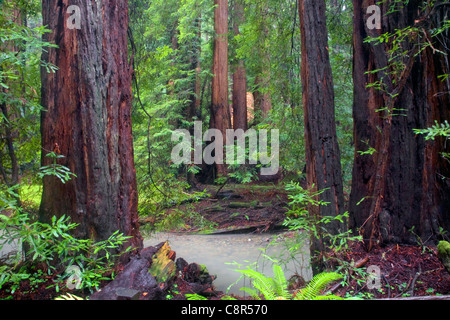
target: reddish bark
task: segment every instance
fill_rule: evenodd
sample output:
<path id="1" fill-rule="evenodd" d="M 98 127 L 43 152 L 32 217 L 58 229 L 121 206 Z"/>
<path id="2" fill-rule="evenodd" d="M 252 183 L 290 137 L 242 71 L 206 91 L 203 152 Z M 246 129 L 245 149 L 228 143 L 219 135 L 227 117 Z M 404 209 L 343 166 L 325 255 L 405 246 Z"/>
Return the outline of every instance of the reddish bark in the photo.
<path id="1" fill-rule="evenodd" d="M 210 127 L 220 130 L 223 136 L 223 141 L 215 141 L 216 145 L 216 151 L 223 148 L 225 144 L 226 134 L 226 130 L 231 128 L 231 119 L 229 110 L 228 93 L 228 40 L 227 36 L 228 32 L 228 0 L 215 0 L 214 3 L 216 6 L 214 11 L 215 31 L 216 35 L 214 41 L 213 68 L 212 94 Z M 227 171 L 225 164 L 216 164 L 217 174 L 220 176 L 227 176 Z"/>
<path id="2" fill-rule="evenodd" d="M 344 204 L 340 157 L 340 153 L 336 133 L 335 116 L 334 93 L 332 74 L 328 50 L 328 34 L 326 25 L 325 6 L 325 0 L 299 0 L 299 8 L 301 35 L 302 53 L 301 75 L 303 90 L 303 97 L 305 132 L 307 185 L 308 189 L 322 191 L 317 200 L 328 202 L 328 205 L 316 206 L 310 206 L 309 213 L 319 219 L 324 216 L 335 216 L 344 213 Z M 311 253 L 313 257 L 313 271 L 318 273 L 322 268 L 320 259 L 316 252 L 324 252 L 324 245 L 323 240 L 312 237 L 311 242 Z M 344 231 L 345 226 L 333 221 L 325 226 L 330 234 L 337 234 Z"/>
<path id="3" fill-rule="evenodd" d="M 354 0 L 354 100 L 355 142 L 357 151 L 365 151 L 370 147 L 378 150 L 372 155 L 355 154 L 355 160 L 349 210 L 351 215 L 350 226 L 353 230 L 359 229 L 366 242 L 367 249 L 371 249 L 376 242 L 389 243 L 413 243 L 417 240 L 411 229 L 425 241 L 437 236 L 440 226 L 448 229 L 450 220 L 447 212 L 450 206 L 448 179 L 450 172 L 449 164 L 438 155 L 445 150 L 445 145 L 442 141 L 425 142 L 423 136 L 414 136 L 413 129 L 430 127 L 436 120 L 440 122 L 450 117 L 448 108 L 449 96 L 441 93 L 449 91 L 448 83 L 438 80 L 437 75 L 449 72 L 447 58 L 443 55 L 433 52 L 432 48 L 428 48 L 417 55 L 418 50 L 417 41 L 411 42 L 405 41 L 402 45 L 408 54 L 403 56 L 404 68 L 394 83 L 392 76 L 385 71 L 370 72 L 374 70 L 392 70 L 388 62 L 387 51 L 391 48 L 389 44 L 364 43 L 365 38 L 415 25 L 424 19 L 417 3 L 410 3 L 392 14 L 384 15 L 382 31 L 370 30 L 366 27 L 366 7 L 376 2 Z M 385 91 L 365 87 L 371 83 L 382 80 L 386 85 Z M 386 13 L 391 3 L 381 4 L 382 12 Z M 393 97 L 386 92 L 399 94 Z M 376 111 L 385 107 L 385 112 Z"/>
<path id="4" fill-rule="evenodd" d="M 70 215 L 73 221 L 80 224 L 76 236 L 104 240 L 117 230 L 132 238 L 129 244 L 139 247 L 143 244 L 138 228 L 136 175 L 134 166 L 131 118 L 131 74 L 127 56 L 128 0 L 101 0 L 93 2 L 77 0 L 69 1 L 43 0 L 43 22 L 52 32 L 46 35 L 46 40 L 57 44 L 59 48 L 52 48 L 43 54 L 43 60 L 54 64 L 60 69 L 54 73 L 42 72 L 42 104 L 46 111 L 42 113 L 41 125 L 42 137 L 42 165 L 49 165 L 49 159 L 44 156 L 58 146 L 61 154 L 66 157 L 58 162 L 68 168 L 78 176 L 64 185 L 57 178 L 49 176 L 44 178 L 43 192 L 40 213 L 41 220 L 47 221 L 53 216 Z M 66 12 L 69 5 L 77 5 L 81 10 L 81 30 L 67 28 L 67 21 L 70 15 Z"/>
<path id="5" fill-rule="evenodd" d="M 243 60 L 239 60 L 235 66 L 235 70 L 233 74 L 233 127 L 235 130 L 240 129 L 247 131 L 248 127 L 247 110 L 247 82 L 245 65 Z M 234 23 L 233 25 L 234 33 L 236 36 L 240 34 L 239 29 L 239 25 L 244 22 L 244 10 L 242 5 L 239 1 L 235 1 L 234 10 Z"/>
<path id="6" fill-rule="evenodd" d="M 334 95 L 333 82 L 327 46 L 327 33 L 324 1 L 299 0 L 299 9 L 302 40 L 302 70 L 303 100 L 305 119 L 306 154 L 307 168 L 307 178 L 308 188 L 314 188 L 318 190 L 328 189 L 322 195 L 322 199 L 331 203 L 327 206 L 322 206 L 314 212 L 321 216 L 334 216 L 343 213 L 343 196 L 339 148 L 336 135 Z M 336 229 L 332 232 L 337 232 L 337 226 L 333 226 Z"/>

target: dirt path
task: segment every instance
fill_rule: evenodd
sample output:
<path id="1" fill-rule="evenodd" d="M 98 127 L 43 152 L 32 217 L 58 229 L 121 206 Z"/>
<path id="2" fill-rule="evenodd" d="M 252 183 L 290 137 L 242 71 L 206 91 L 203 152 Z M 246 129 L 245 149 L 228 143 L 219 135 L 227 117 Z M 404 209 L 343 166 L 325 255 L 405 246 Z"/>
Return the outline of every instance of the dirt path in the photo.
<path id="1" fill-rule="evenodd" d="M 285 218 L 289 201 L 288 196 L 283 186 L 270 185 L 228 185 L 217 193 L 218 186 L 202 186 L 207 195 L 199 200 L 185 203 L 165 209 L 163 213 L 157 216 L 150 216 L 142 219 L 142 223 L 157 224 L 163 221 L 173 221 L 182 220 L 183 224 L 168 223 L 164 231 L 193 233 L 197 232 L 216 233 L 241 232 L 245 233 L 252 232 L 260 233 L 270 231 L 280 227 Z"/>
<path id="2" fill-rule="evenodd" d="M 264 273 L 268 276 L 273 276 L 272 265 L 270 261 L 262 256 L 263 250 L 266 249 L 265 253 L 270 256 L 274 256 L 282 251 L 282 246 L 272 246 L 268 247 L 269 242 L 272 241 L 274 236 L 282 242 L 287 233 L 271 234 L 232 234 L 206 235 L 184 234 L 158 233 L 145 240 L 144 246 L 153 246 L 161 242 L 169 241 L 170 248 L 176 252 L 177 257 L 181 257 L 189 262 L 195 262 L 206 266 L 210 274 L 218 276 L 214 281 L 214 285 L 218 291 L 226 291 L 229 286 L 238 280 L 240 274 L 232 269 L 238 269 L 238 265 L 229 265 L 235 262 L 239 264 L 244 268 L 253 263 L 257 262 L 259 264 L 254 269 Z M 285 267 L 286 276 L 290 277 L 296 274 L 301 276 L 307 281 L 311 279 L 312 275 L 309 265 L 309 250 L 305 247 L 304 250 L 299 251 L 295 261 L 290 261 Z M 231 287 L 230 292 L 237 295 L 244 295 L 239 289 L 244 286 L 250 286 L 242 280 L 239 283 Z"/>

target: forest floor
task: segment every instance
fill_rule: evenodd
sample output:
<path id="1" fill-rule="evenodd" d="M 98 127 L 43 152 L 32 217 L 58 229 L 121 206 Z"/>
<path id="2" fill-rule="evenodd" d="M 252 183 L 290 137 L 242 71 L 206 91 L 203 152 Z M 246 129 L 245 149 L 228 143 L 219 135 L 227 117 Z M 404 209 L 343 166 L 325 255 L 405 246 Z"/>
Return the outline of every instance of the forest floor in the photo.
<path id="1" fill-rule="evenodd" d="M 360 242 L 354 242 L 347 249 L 337 253 L 332 251 L 329 258 L 336 263 L 333 267 L 339 267 L 351 275 L 344 286 L 337 284 L 328 288 L 341 297 L 390 298 L 413 296 L 450 295 L 450 274 L 438 259 L 435 246 L 426 246 L 419 244 L 415 246 L 395 245 L 375 248 L 368 254 Z M 191 219 L 182 219 L 181 229 L 179 222 L 176 228 L 167 231 L 187 233 L 207 233 L 211 234 L 269 232 L 281 227 L 288 207 L 289 200 L 288 195 L 283 186 L 276 186 L 272 184 L 251 184 L 247 185 L 227 185 L 218 192 L 218 186 L 200 186 L 212 195 L 193 202 L 188 202 L 166 209 L 161 217 L 178 216 L 182 211 L 186 217 L 186 212 L 191 212 Z M 14 288 L 5 286 L 0 289 L 0 299 L 27 300 L 50 300 L 61 295 L 64 291 L 57 292 L 54 286 L 53 279 L 42 272 L 42 277 L 39 282 L 34 279 L 32 287 L 29 280 L 23 280 L 15 289 L 13 294 L 9 291 Z M 381 272 L 380 287 L 376 289 L 369 289 L 367 285 L 367 275 L 366 271 L 369 266 L 377 266 Z M 177 299 L 182 299 L 184 293 L 188 293 L 191 288 L 184 280 L 178 278 L 174 280 L 178 287 Z M 158 223 L 155 217 L 142 218 L 142 223 Z M 298 281 L 289 289 L 296 290 L 300 288 L 302 281 Z M 219 299 L 222 294 L 212 292 L 210 299 Z M 199 219 L 203 219 L 203 224 L 199 224 Z"/>
<path id="2" fill-rule="evenodd" d="M 446 295 L 450 294 L 450 275 L 438 258 L 435 246 L 415 245 L 393 245 L 375 248 L 368 254 L 361 242 L 350 243 L 350 247 L 337 253 L 331 250 L 330 259 L 335 262 L 335 268 L 339 265 L 351 275 L 345 286 L 336 285 L 332 287 L 334 294 L 343 297 L 355 296 L 380 299 L 417 296 Z M 168 209 L 165 216 L 179 213 L 180 211 L 193 210 L 213 224 L 215 228 L 202 228 L 188 222 L 184 227 L 172 230 L 174 232 L 188 233 L 197 232 L 210 234 L 268 232 L 280 227 L 286 216 L 289 201 L 288 194 L 282 186 L 276 186 L 272 184 L 252 184 L 248 185 L 227 185 L 217 194 L 217 187 L 203 186 L 212 197 Z M 368 266 L 377 266 L 381 272 L 380 287 L 370 290 L 367 285 L 367 271 Z M 299 289 L 294 285 L 291 289 Z"/>
<path id="3" fill-rule="evenodd" d="M 289 201 L 288 194 L 282 186 L 276 186 L 272 184 L 255 184 L 241 185 L 229 184 L 219 191 L 217 186 L 205 185 L 198 185 L 199 189 L 204 191 L 207 196 L 195 201 L 187 202 L 168 208 L 158 217 L 152 216 L 142 219 L 142 223 L 159 223 L 158 219 L 163 219 L 169 221 L 182 221 L 182 223 L 173 223 L 163 224 L 165 232 L 186 233 L 207 233 L 212 234 L 266 232 L 279 228 L 285 219 Z"/>
<path id="4" fill-rule="evenodd" d="M 445 268 L 438 258 L 436 247 L 419 245 L 415 246 L 401 245 L 392 245 L 381 247 L 376 247 L 369 254 L 364 248 L 361 242 L 355 242 L 346 250 L 336 256 L 337 261 L 360 266 L 350 271 L 351 277 L 345 286 L 341 286 L 335 287 L 335 294 L 343 297 L 348 296 L 359 296 L 378 299 L 441 295 L 450 295 L 450 274 Z M 378 288 L 368 289 L 368 283 L 375 284 L 373 281 L 367 281 L 367 275 L 365 272 L 369 266 L 374 266 L 378 268 L 381 273 Z"/>

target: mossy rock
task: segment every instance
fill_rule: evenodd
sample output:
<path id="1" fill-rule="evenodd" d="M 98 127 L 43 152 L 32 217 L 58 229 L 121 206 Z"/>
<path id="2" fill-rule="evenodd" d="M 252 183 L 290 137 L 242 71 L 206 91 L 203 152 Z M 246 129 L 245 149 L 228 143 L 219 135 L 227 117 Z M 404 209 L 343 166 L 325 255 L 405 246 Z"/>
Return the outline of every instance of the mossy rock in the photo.
<path id="1" fill-rule="evenodd" d="M 441 261 L 446 268 L 449 273 L 450 271 L 450 243 L 446 241 L 440 241 L 437 247 L 438 252 L 438 256 Z"/>
<path id="2" fill-rule="evenodd" d="M 166 282 L 175 276 L 176 270 L 176 266 L 173 260 L 169 258 L 171 252 L 172 251 L 167 241 L 157 252 L 152 258 L 152 264 L 149 270 L 150 274 L 155 277 L 158 283 Z"/>

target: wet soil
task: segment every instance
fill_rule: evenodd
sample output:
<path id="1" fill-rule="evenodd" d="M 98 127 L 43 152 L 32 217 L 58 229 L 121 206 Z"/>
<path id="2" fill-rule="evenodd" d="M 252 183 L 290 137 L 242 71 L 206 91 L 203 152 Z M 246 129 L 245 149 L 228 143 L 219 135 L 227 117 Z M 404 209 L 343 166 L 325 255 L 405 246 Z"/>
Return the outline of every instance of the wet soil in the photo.
<path id="1" fill-rule="evenodd" d="M 338 295 L 343 296 L 349 295 L 353 296 L 357 295 L 379 299 L 439 295 L 450 295 L 450 274 L 445 268 L 438 258 L 436 247 L 432 246 L 422 246 L 392 245 L 374 248 L 371 253 L 367 253 L 362 244 L 359 242 L 351 245 L 349 249 L 333 257 L 337 263 L 338 260 L 342 266 L 342 260 L 349 265 L 362 263 L 360 271 L 366 271 L 368 267 L 373 266 L 378 267 L 381 273 L 379 280 L 379 287 L 370 289 L 368 283 L 375 284 L 374 280 L 367 281 L 367 278 L 363 278 L 355 272 L 352 273 L 352 277 L 347 281 L 348 285 L 338 287 L 336 291 Z"/>
<path id="2" fill-rule="evenodd" d="M 375 248 L 368 254 L 360 243 L 352 243 L 347 250 L 342 251 L 338 254 L 331 252 L 329 257 L 333 262 L 330 266 L 332 271 L 339 267 L 341 272 L 348 272 L 351 276 L 346 279 L 347 284 L 343 286 L 335 285 L 331 287 L 333 293 L 343 297 L 354 296 L 361 296 L 367 298 L 390 298 L 410 296 L 426 296 L 439 294 L 450 295 L 450 274 L 438 259 L 435 246 L 410 246 L 394 245 Z M 207 230 L 196 225 L 196 221 L 185 221 L 185 228 L 170 230 L 186 235 L 193 232 L 207 232 L 211 234 L 223 234 L 240 232 L 247 234 L 255 234 L 273 231 L 280 226 L 285 217 L 289 201 L 288 196 L 282 186 L 269 185 L 225 186 L 219 193 L 217 187 L 204 186 L 212 196 L 195 202 L 182 204 L 176 207 L 167 208 L 164 216 L 176 214 L 176 210 L 193 210 L 215 227 Z M 54 280 L 46 275 L 38 286 L 31 287 L 29 280 L 23 280 L 11 295 L 11 287 L 3 287 L 0 291 L 0 299 L 29 300 L 49 300 L 61 295 L 63 291 L 57 292 L 52 285 Z M 368 266 L 377 266 L 381 272 L 380 288 L 368 289 L 366 272 Z M 179 279 L 175 279 L 174 283 L 178 283 L 177 295 L 180 299 L 184 294 L 192 291 L 187 284 Z M 143 224 L 157 222 L 154 217 L 143 218 Z M 355 272 L 352 266 L 362 261 L 359 270 Z M 293 286 L 293 290 L 300 288 Z"/>
<path id="3" fill-rule="evenodd" d="M 280 227 L 286 216 L 285 215 L 289 201 L 287 193 L 282 186 L 276 186 L 272 184 L 252 184 L 250 185 L 228 185 L 219 191 L 217 186 L 203 185 L 198 188 L 206 191 L 207 196 L 199 200 L 179 205 L 165 209 L 164 214 L 160 215 L 160 219 L 166 219 L 171 216 L 175 216 L 182 212 L 194 211 L 203 219 L 208 222 L 200 225 L 197 219 L 184 219 L 185 223 L 182 227 L 178 226 L 163 231 L 167 232 L 190 233 L 211 233 L 215 234 L 228 233 L 261 233 L 271 231 Z M 141 220 L 143 224 L 158 222 L 156 217 L 149 217 Z"/>

